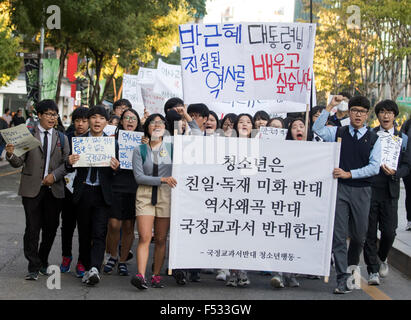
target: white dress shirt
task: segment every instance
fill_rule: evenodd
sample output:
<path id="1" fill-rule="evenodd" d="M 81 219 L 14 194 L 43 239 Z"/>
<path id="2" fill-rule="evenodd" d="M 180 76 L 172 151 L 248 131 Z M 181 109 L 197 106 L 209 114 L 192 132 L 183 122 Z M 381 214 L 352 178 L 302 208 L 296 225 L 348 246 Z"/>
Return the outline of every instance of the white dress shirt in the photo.
<path id="1" fill-rule="evenodd" d="M 40 140 L 42 147 L 43 147 L 45 131 L 48 131 L 48 142 L 46 160 L 46 166 L 44 172 L 44 179 L 48 174 L 48 172 L 50 160 L 51 151 L 52 143 L 53 128 L 52 128 L 48 130 L 44 129 L 39 123 L 38 128 L 40 132 Z"/>

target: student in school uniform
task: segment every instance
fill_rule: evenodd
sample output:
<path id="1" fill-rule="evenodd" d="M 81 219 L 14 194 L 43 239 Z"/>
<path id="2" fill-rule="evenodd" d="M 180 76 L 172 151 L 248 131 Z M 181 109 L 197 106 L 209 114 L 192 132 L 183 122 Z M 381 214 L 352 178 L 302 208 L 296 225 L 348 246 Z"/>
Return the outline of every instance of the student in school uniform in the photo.
<path id="1" fill-rule="evenodd" d="M 337 197 L 332 248 L 334 255 L 337 278 L 337 285 L 334 291 L 335 294 L 351 293 L 350 272 L 358 266 L 360 257 L 367 234 L 371 195 L 371 178 L 380 172 L 381 144 L 377 134 L 366 127 L 365 123 L 368 117 L 370 106 L 369 100 L 363 96 L 355 96 L 349 100 L 348 105 L 349 110 L 350 124 L 339 128 L 325 126 L 331 109 L 342 101 L 344 97 L 336 95 L 313 125 L 313 131 L 327 142 L 337 141 L 338 137 L 342 138 L 339 168 L 333 169 L 333 175 L 338 181 Z M 346 240 L 350 236 L 350 242 L 348 250 Z"/>
<path id="2" fill-rule="evenodd" d="M 134 240 L 135 208 L 137 185 L 132 170 L 120 169 L 114 173 L 112 181 L 113 195 L 113 199 L 109 217 L 108 234 L 106 244 L 111 255 L 104 267 L 103 272 L 107 274 L 111 274 L 118 261 L 118 274 L 121 276 L 127 276 L 129 275 L 126 263 L 128 255 Z M 138 113 L 133 109 L 126 109 L 120 117 L 120 124 L 115 133 L 116 141 L 116 153 L 118 158 L 118 144 L 119 130 L 132 131 L 141 131 L 140 124 L 140 119 Z M 120 230 L 122 231 L 121 236 L 121 251 L 118 258 L 118 244 L 120 240 Z"/>
<path id="3" fill-rule="evenodd" d="M 224 136 L 229 137 L 236 136 L 236 132 L 234 129 L 234 125 L 237 119 L 237 115 L 233 113 L 229 113 L 227 114 L 226 114 L 221 122 L 221 129 L 223 130 L 224 134 Z"/>
<path id="4" fill-rule="evenodd" d="M 161 114 L 153 114 L 148 117 L 144 126 L 144 135 L 149 138 L 149 143 L 134 149 L 133 154 L 133 173 L 138 186 L 136 198 L 136 213 L 139 238 L 137 249 L 137 273 L 131 278 L 131 284 L 141 290 L 148 289 L 145 273 L 149 254 L 149 246 L 151 241 L 153 226 L 155 243 L 153 274 L 151 278 L 151 285 L 155 288 L 163 288 L 164 284 L 160 272 L 164 262 L 166 246 L 166 241 L 170 223 L 170 214 L 171 188 L 175 187 L 177 183 L 175 179 L 171 176 L 172 166 L 172 153 L 171 145 L 163 141 L 164 134 L 166 130 L 166 120 Z"/>
<path id="5" fill-rule="evenodd" d="M 411 173 L 404 177 L 403 176 L 403 181 L 405 189 L 406 194 L 405 199 L 405 206 L 407 214 L 406 219 L 407 217 L 407 224 L 405 230 L 407 231 L 411 231 Z M 411 119 L 410 117 L 401 127 L 401 132 L 405 133 L 409 138 L 411 134 Z"/>
<path id="6" fill-rule="evenodd" d="M 237 120 L 234 125 L 234 128 L 239 138 L 251 138 L 253 133 L 253 129 L 255 129 L 255 124 L 254 126 L 253 117 L 249 114 L 243 113 L 238 115 Z M 226 286 L 233 287 L 246 287 L 250 285 L 250 281 L 248 277 L 247 271 L 243 270 L 234 270 L 229 270 L 230 274 L 229 278 L 226 283 Z"/>
<path id="7" fill-rule="evenodd" d="M 29 262 L 26 280 L 38 280 L 38 274 L 47 275 L 48 261 L 49 254 L 53 244 L 59 223 L 59 214 L 61 210 L 64 196 L 64 177 L 66 173 L 65 163 L 69 153 L 69 146 L 67 137 L 53 129 L 56 120 L 58 116 L 58 108 L 53 100 L 41 100 L 36 107 L 39 119 L 38 125 L 33 128 L 32 133 L 35 138 L 40 141 L 40 146 L 27 152 L 18 158 L 14 153 L 14 147 L 11 143 L 6 145 L 6 160 L 15 168 L 23 166 L 20 182 L 19 193 L 22 197 L 22 201 L 25 213 L 26 225 L 23 244 L 25 257 Z M 40 231 L 42 232 L 40 246 L 39 245 Z"/>
<path id="8" fill-rule="evenodd" d="M 288 132 L 287 130 L 286 140 L 305 141 L 310 141 L 312 136 L 310 129 L 306 134 L 305 121 L 303 118 L 293 118 L 289 123 Z M 270 282 L 271 286 L 278 289 L 286 286 L 291 287 L 299 287 L 300 285 L 297 279 L 297 275 L 293 273 L 279 272 L 274 272 Z"/>
<path id="9" fill-rule="evenodd" d="M 77 223 L 78 213 L 73 202 L 73 193 L 65 186 L 65 197 L 63 202 L 62 215 L 61 239 L 62 245 L 62 261 L 60 265 L 60 269 L 62 273 L 70 272 L 70 266 L 73 259 L 72 252 L 72 242 L 73 236 Z M 87 116 L 89 108 L 79 107 L 72 113 L 72 122 L 75 130 L 65 134 L 67 135 L 69 146 L 69 150 L 72 150 L 72 138 L 86 134 L 88 132 L 89 126 Z M 77 277 L 81 278 L 84 276 L 85 270 L 81 257 L 79 255 L 75 270 Z M 79 248 L 79 254 L 81 251 Z"/>
<path id="10" fill-rule="evenodd" d="M 268 120 L 267 127 L 279 128 L 283 129 L 284 127 L 284 120 L 282 118 L 278 117 Z"/>
<path id="11" fill-rule="evenodd" d="M 256 112 L 253 118 L 254 126 L 255 124 L 255 129 L 259 130 L 261 126 L 267 126 L 267 124 L 270 119 L 268 113 L 262 110 Z"/>
<path id="12" fill-rule="evenodd" d="M 94 285 L 100 282 L 100 272 L 103 261 L 106 243 L 107 228 L 113 194 L 112 189 L 113 173 L 119 168 L 119 162 L 116 158 L 112 157 L 110 163 L 110 167 L 79 167 L 73 184 L 73 201 L 78 212 L 78 228 L 80 247 L 80 255 L 86 271 L 87 271 L 83 277 L 82 282 L 89 285 Z M 88 116 L 90 131 L 82 137 L 101 137 L 107 135 L 102 131 L 108 122 L 109 117 L 105 108 L 103 105 L 97 105 L 89 109 Z M 76 154 L 69 155 L 68 165 L 71 166 L 79 160 L 80 156 Z"/>
<path id="13" fill-rule="evenodd" d="M 399 113 L 397 104 L 391 100 L 385 100 L 378 103 L 375 107 L 375 112 L 379 121 L 380 125 L 372 130 L 376 133 L 380 134 L 388 133 L 397 137 L 402 138 L 402 143 L 400 155 L 396 169 L 389 168 L 386 164 L 382 164 L 378 175 L 373 178 L 372 183 L 372 191 L 367 238 L 364 247 L 364 258 L 369 276 L 368 285 L 380 285 L 380 277 L 386 277 L 389 271 L 387 259 L 390 250 L 394 241 L 398 224 L 398 201 L 400 193 L 400 179 L 409 174 L 410 170 L 410 154 L 407 147 L 408 139 L 406 133 L 400 133 L 394 126 L 395 118 Z M 378 228 L 381 232 L 381 238 L 377 247 L 377 232 Z"/>

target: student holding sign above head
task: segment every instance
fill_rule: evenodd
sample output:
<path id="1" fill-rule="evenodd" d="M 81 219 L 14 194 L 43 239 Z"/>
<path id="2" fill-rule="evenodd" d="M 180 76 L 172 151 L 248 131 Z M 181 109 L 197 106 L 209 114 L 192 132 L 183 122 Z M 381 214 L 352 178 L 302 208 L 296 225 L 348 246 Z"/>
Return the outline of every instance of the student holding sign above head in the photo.
<path id="1" fill-rule="evenodd" d="M 120 239 L 120 228 L 122 232 L 121 239 L 121 246 L 120 259 L 118 265 L 118 273 L 122 276 L 128 276 L 128 271 L 126 263 L 134 238 L 135 207 L 137 186 L 132 170 L 120 169 L 115 172 L 112 180 L 113 198 L 109 218 L 107 241 L 107 248 L 111 255 L 104 267 L 104 273 L 110 274 L 118 261 L 117 254 L 117 250 Z M 141 131 L 139 114 L 133 109 L 126 109 L 121 116 L 119 126 L 116 131 L 115 137 L 117 142 L 116 147 L 116 154 L 119 159 L 119 147 L 118 142 L 120 130 L 133 131 Z"/>
<path id="2" fill-rule="evenodd" d="M 94 285 L 100 282 L 100 269 L 103 262 L 106 243 L 107 227 L 110 210 L 113 199 L 112 185 L 113 177 L 113 173 L 119 168 L 119 162 L 116 158 L 112 157 L 108 167 L 78 167 L 76 176 L 73 185 L 73 200 L 76 205 L 78 213 L 78 226 L 80 249 L 80 256 L 82 257 L 84 266 L 87 271 L 81 281 L 89 285 Z M 91 130 L 82 137 L 101 137 L 106 136 L 103 131 L 109 119 L 107 112 L 103 105 L 97 105 L 89 109 L 87 116 Z M 80 155 L 76 154 L 71 154 L 68 161 L 70 167 L 80 160 Z"/>
<path id="3" fill-rule="evenodd" d="M 396 141 L 399 149 L 399 157 L 395 169 L 391 168 L 386 163 L 382 163 L 379 174 L 372 179 L 372 191 L 367 238 L 364 247 L 364 259 L 367 265 L 367 270 L 369 274 L 368 284 L 373 285 L 380 285 L 380 277 L 386 277 L 388 273 L 388 268 L 387 257 L 396 236 L 396 229 L 398 225 L 398 201 L 400 193 L 400 178 L 407 176 L 410 172 L 410 154 L 407 148 L 408 138 L 406 134 L 398 132 L 394 125 L 395 118 L 399 113 L 397 104 L 391 100 L 385 100 L 378 103 L 375 107 L 375 112 L 381 125 L 373 129 L 374 132 L 380 135 L 382 146 L 389 147 L 383 142 L 386 140 Z M 381 230 L 381 235 L 378 248 L 377 247 L 377 230 Z M 389 157 L 396 157 L 391 153 L 396 153 L 398 150 L 392 150 Z"/>
<path id="4" fill-rule="evenodd" d="M 171 188 L 176 187 L 177 181 L 171 176 L 172 168 L 172 148 L 170 144 L 163 142 L 163 137 L 166 130 L 166 120 L 161 114 L 153 114 L 148 117 L 144 126 L 144 135 L 149 138 L 149 144 L 142 144 L 139 148 L 135 148 L 133 152 L 133 171 L 136 182 L 139 186 L 137 190 L 136 201 L 136 211 L 139 240 L 137 248 L 137 266 L 138 272 L 131 280 L 131 284 L 141 290 L 149 288 L 145 276 L 150 244 L 152 236 L 152 230 L 154 225 L 155 250 L 154 255 L 154 270 L 151 279 L 151 285 L 156 288 L 163 288 L 164 286 L 160 272 L 164 262 L 166 246 L 166 241 L 170 223 L 170 214 Z"/>
<path id="5" fill-rule="evenodd" d="M 370 209 L 371 193 L 371 178 L 379 173 L 381 156 L 381 142 L 376 133 L 368 129 L 365 125 L 370 107 L 370 102 L 366 97 L 356 96 L 350 99 L 348 104 L 350 120 L 350 124 L 342 127 L 330 127 L 326 126 L 329 111 L 343 100 L 344 96 L 334 96 L 330 103 L 322 113 L 313 126 L 313 131 L 327 142 L 337 141 L 338 137 L 342 138 L 339 168 L 333 170 L 333 177 L 339 179 L 338 186 L 335 216 L 333 242 L 332 246 L 337 274 L 337 286 L 333 293 L 340 294 L 351 292 L 351 284 L 349 283 L 352 271 L 358 267 L 361 252 L 366 238 L 368 226 L 368 217 Z M 350 243 L 348 253 L 346 240 L 350 236 Z"/>
<path id="6" fill-rule="evenodd" d="M 32 135 L 40 141 L 40 146 L 33 149 L 18 157 L 14 153 L 14 145 L 6 144 L 6 158 L 13 167 L 23 166 L 20 184 L 19 193 L 22 197 L 26 220 L 26 227 L 24 237 L 24 255 L 29 262 L 27 280 L 38 280 L 38 272 L 47 276 L 48 258 L 59 224 L 59 214 L 61 210 L 64 196 L 64 177 L 66 173 L 65 163 L 69 153 L 69 146 L 67 138 L 53 129 L 58 113 L 58 108 L 53 100 L 41 100 L 36 107 L 40 123 L 33 130 Z M 41 242 L 39 247 L 40 230 L 42 233 Z"/>
<path id="7" fill-rule="evenodd" d="M 62 215 L 61 240 L 62 242 L 62 261 L 60 267 L 61 273 L 70 272 L 70 265 L 72 261 L 72 242 L 74 231 L 76 227 L 78 217 L 78 213 L 73 202 L 73 190 L 70 191 L 66 185 L 65 190 L 65 196 L 63 204 Z M 72 137 L 82 136 L 87 133 L 89 126 L 87 116 L 89 108 L 79 107 L 72 113 L 72 121 L 74 125 L 74 130 L 66 134 L 68 139 L 70 150 L 72 149 Z M 82 262 L 83 258 L 79 255 L 76 267 L 76 273 L 77 277 L 83 277 L 85 272 L 84 266 Z M 75 173 L 71 173 L 70 177 L 72 180 Z M 78 253 L 81 253 L 80 248 Z"/>

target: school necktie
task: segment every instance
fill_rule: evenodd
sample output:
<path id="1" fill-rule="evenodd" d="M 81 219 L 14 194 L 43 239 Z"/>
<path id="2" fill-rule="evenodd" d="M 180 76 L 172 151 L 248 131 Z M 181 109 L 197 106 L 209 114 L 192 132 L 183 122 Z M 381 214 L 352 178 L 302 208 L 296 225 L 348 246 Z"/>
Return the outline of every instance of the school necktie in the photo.
<path id="1" fill-rule="evenodd" d="M 44 161 L 43 166 L 43 173 L 42 177 L 44 178 L 46 167 L 47 160 L 48 146 L 48 131 L 44 131 L 43 148 Z"/>
<path id="2" fill-rule="evenodd" d="M 358 130 L 356 129 L 354 129 L 354 136 L 353 137 L 356 142 L 358 140 L 358 136 L 357 133 L 358 135 Z"/>
<path id="3" fill-rule="evenodd" d="M 158 175 L 158 151 L 153 151 L 153 177 L 157 177 Z M 157 204 L 157 200 L 158 186 L 154 186 L 153 185 L 152 190 L 151 204 L 154 206 Z"/>
<path id="4" fill-rule="evenodd" d="M 91 167 L 90 180 L 90 182 L 94 184 L 97 178 L 97 167 Z"/>
<path id="5" fill-rule="evenodd" d="M 387 130 L 385 130 L 385 133 L 389 133 L 389 131 Z"/>

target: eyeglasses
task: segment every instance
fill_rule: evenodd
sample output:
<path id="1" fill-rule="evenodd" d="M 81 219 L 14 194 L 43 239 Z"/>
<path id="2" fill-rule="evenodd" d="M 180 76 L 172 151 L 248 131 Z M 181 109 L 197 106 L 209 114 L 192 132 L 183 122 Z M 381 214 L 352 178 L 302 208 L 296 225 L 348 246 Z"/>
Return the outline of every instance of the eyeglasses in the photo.
<path id="1" fill-rule="evenodd" d="M 150 124 L 151 126 L 160 125 L 165 125 L 165 122 L 162 120 L 153 121 L 155 120 L 151 121 Z"/>
<path id="2" fill-rule="evenodd" d="M 127 121 L 133 122 L 137 121 L 137 118 L 135 117 L 126 116 L 123 118 Z"/>
<path id="3" fill-rule="evenodd" d="M 56 113 L 55 113 L 46 112 L 42 114 L 48 118 L 57 118 L 58 116 L 58 114 Z"/>
<path id="4" fill-rule="evenodd" d="M 368 110 L 361 109 L 351 108 L 350 111 L 351 112 L 357 115 L 361 115 L 362 116 L 366 114 L 367 114 Z"/>
<path id="5" fill-rule="evenodd" d="M 383 116 L 387 115 L 389 116 L 393 116 L 394 114 L 394 112 L 392 111 L 379 111 L 379 114 Z"/>

